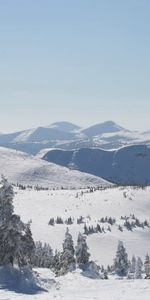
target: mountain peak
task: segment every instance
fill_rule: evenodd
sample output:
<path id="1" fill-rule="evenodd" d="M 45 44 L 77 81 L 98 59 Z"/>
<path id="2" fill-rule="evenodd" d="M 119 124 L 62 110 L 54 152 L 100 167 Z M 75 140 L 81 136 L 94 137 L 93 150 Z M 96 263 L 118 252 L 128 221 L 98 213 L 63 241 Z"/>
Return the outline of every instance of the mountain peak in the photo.
<path id="1" fill-rule="evenodd" d="M 127 130 L 114 122 L 114 121 L 109 120 L 107 121 L 106 121 L 102 123 L 96 124 L 83 130 L 82 132 L 89 137 L 94 137 L 92 136 L 100 135 L 105 133 L 109 133 L 118 132 L 124 130 L 122 131 L 126 131 Z"/>
<path id="2" fill-rule="evenodd" d="M 64 121 L 59 121 L 61 122 L 56 122 L 49 125 L 48 127 L 50 128 L 54 128 L 61 131 L 71 132 L 77 130 L 81 128 L 77 125 L 70 122 Z"/>

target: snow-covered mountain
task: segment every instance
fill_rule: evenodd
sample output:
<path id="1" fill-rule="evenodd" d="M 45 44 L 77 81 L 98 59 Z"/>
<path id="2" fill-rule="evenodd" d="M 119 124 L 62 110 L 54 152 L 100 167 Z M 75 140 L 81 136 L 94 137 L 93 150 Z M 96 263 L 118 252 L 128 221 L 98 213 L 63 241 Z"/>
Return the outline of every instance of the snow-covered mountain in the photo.
<path id="1" fill-rule="evenodd" d="M 16 183 L 26 184 L 33 185 L 38 185 L 48 187 L 79 187 L 95 186 L 102 185 L 104 186 L 111 185 L 104 180 L 97 177 L 82 173 L 78 171 L 70 170 L 67 168 L 56 165 L 52 163 L 49 163 L 41 159 L 18 151 L 0 147 L 0 165 L 1 173 L 5 175 L 11 182 Z"/>
<path id="2" fill-rule="evenodd" d="M 66 150 L 70 150 L 79 149 L 84 147 L 88 148 L 92 147 L 106 149 L 118 149 L 118 148 L 126 145 L 143 144 L 150 145 L 150 135 L 149 131 L 145 132 L 130 131 L 124 128 L 112 121 L 108 121 L 106 122 L 97 124 L 93 126 L 84 129 L 77 125 L 67 122 L 57 122 L 52 124 L 45 127 L 39 127 L 17 132 L 6 134 L 0 134 L 0 146 L 8 147 L 14 149 L 29 153 L 35 155 L 41 150 L 45 148 L 58 148 Z"/>
<path id="3" fill-rule="evenodd" d="M 146 185 L 150 184 L 150 147 L 145 145 L 134 145 L 120 148 L 118 150 L 114 150 L 108 151 L 101 149 L 83 148 L 78 150 L 70 151 L 65 151 L 57 149 L 54 149 L 44 154 L 43 159 L 64 166 L 66 166 L 72 169 L 76 169 L 85 172 L 101 177 L 118 184 L 135 185 Z"/>
<path id="4" fill-rule="evenodd" d="M 127 130 L 120 126 L 115 123 L 116 122 L 110 121 L 106 121 L 106 122 L 94 125 L 87 128 L 81 131 L 84 133 L 84 134 L 90 138 L 94 136 L 101 135 L 105 133 L 110 133 L 115 132 L 124 131 L 126 132 Z"/>
<path id="5" fill-rule="evenodd" d="M 48 126 L 50 128 L 54 128 L 61 131 L 68 132 L 72 132 L 77 131 L 81 128 L 79 126 L 69 122 L 65 122 L 66 121 L 62 122 L 57 122 L 53 123 Z"/>

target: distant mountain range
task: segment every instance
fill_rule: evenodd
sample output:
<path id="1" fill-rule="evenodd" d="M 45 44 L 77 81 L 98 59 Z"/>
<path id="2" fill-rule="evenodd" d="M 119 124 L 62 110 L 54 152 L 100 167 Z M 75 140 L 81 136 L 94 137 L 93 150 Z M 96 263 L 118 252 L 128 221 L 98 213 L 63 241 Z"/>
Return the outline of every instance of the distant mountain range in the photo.
<path id="1" fill-rule="evenodd" d="M 56 148 L 67 150 L 74 150 L 82 148 L 91 148 L 114 149 L 118 149 L 118 148 L 126 145 L 143 144 L 150 145 L 150 131 L 144 132 L 131 131 L 124 128 L 112 121 L 108 121 L 103 123 L 97 124 L 84 129 L 77 125 L 67 122 L 57 122 L 47 126 L 48 127 L 40 127 L 32 129 L 0 135 L 0 146 L 2 146 L 18 150 L 29 153 L 34 155 L 38 153 L 41 149 Z"/>
<path id="2" fill-rule="evenodd" d="M 112 121 L 107 121 L 84 129 L 74 124 L 67 122 L 57 122 L 50 125 L 8 134 L 0 134 L 0 166 L 3 174 L 3 168 L 6 175 L 8 174 L 12 181 L 17 179 L 23 182 L 38 182 L 42 184 L 42 178 L 44 178 L 44 183 L 56 183 L 64 185 L 70 182 L 72 186 L 76 181 L 78 187 L 80 182 L 85 186 L 87 182 L 96 184 L 98 177 L 110 182 L 123 185 L 150 185 L 150 131 L 144 132 L 131 131 L 124 128 Z M 20 171 L 16 173 L 16 166 L 19 165 Z M 75 170 L 79 170 L 78 174 L 72 173 Z M 9 175 L 14 170 L 13 177 Z M 16 149 L 16 152 L 10 149 Z M 4 159 L 5 154 L 6 152 L 6 158 Z M 82 178 L 82 172 L 84 173 Z"/>

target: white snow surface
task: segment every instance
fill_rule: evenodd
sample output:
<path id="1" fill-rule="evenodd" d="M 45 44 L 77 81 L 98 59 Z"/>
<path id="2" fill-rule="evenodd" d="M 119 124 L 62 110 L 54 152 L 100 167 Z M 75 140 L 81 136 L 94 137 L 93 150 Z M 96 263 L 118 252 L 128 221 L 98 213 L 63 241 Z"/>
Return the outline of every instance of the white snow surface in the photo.
<path id="1" fill-rule="evenodd" d="M 27 184 L 32 185 L 36 185 L 38 184 L 47 187 L 65 187 L 76 188 L 101 185 L 106 186 L 111 184 L 98 177 L 88 174 L 79 172 L 79 171 L 70 170 L 67 168 L 63 167 L 44 161 L 39 158 L 19 151 L 13 150 L 6 148 L 0 147 L 0 164 L 1 174 L 5 175 L 11 182 L 16 183 Z"/>
<path id="2" fill-rule="evenodd" d="M 51 271 L 47 269 L 38 269 L 35 271 L 39 273 L 39 280 L 46 291 L 36 292 L 31 294 L 29 293 L 16 293 L 15 291 L 8 289 L 0 289 L 0 299 L 3 300 L 60 300 L 123 300 L 149 300 L 150 294 L 150 289 L 149 280 L 112 280 L 114 279 L 106 280 L 92 280 L 85 277 L 81 275 L 79 270 L 73 273 L 70 273 L 62 277 L 55 278 Z"/>
<path id="3" fill-rule="evenodd" d="M 141 220 L 150 219 L 150 187 L 138 189 L 130 187 L 120 188 L 115 187 L 90 193 L 86 190 L 69 190 L 56 190 L 42 191 L 28 190 L 22 191 L 15 187 L 15 197 L 14 201 L 15 213 L 20 214 L 22 218 L 25 222 L 31 218 L 32 222 L 31 226 L 34 239 L 49 242 L 53 249 L 57 248 L 61 250 L 61 244 L 63 240 L 67 225 L 61 225 L 49 226 L 48 223 L 50 217 L 60 216 L 64 219 L 71 216 L 75 219 L 81 215 L 85 216 L 86 221 L 87 214 L 91 217 L 90 224 L 96 224 L 97 220 L 101 217 L 109 216 L 116 217 L 117 225 L 112 225 L 112 231 L 101 234 L 97 233 L 87 237 L 87 241 L 91 254 L 91 258 L 101 264 L 107 265 L 112 263 L 117 246 L 118 240 L 123 240 L 125 246 L 130 257 L 134 254 L 143 258 L 146 253 L 150 251 L 150 229 L 136 229 L 131 232 L 127 230 L 121 232 L 117 230 L 118 224 L 121 224 L 120 216 L 128 215 L 132 213 Z M 54 275 L 49 269 L 34 269 L 38 275 L 38 284 L 45 290 L 29 293 L 26 284 L 26 290 L 22 292 L 12 288 L 7 287 L 7 282 L 5 287 L 1 284 L 2 280 L 0 276 L 0 299 L 4 300 L 8 299 L 15 300 L 51 300 L 55 299 L 62 300 L 120 300 L 150 300 L 150 287 L 149 280 L 119 280 L 113 277 L 108 280 L 92 279 L 86 277 L 82 275 L 80 269 L 61 277 L 54 277 Z M 68 226 L 75 243 L 79 231 L 83 231 L 83 224 L 80 225 L 75 224 Z"/>
<path id="4" fill-rule="evenodd" d="M 116 218 L 116 224 L 111 226 L 111 232 L 107 231 L 108 223 L 101 224 L 105 229 L 106 233 L 95 233 L 87 237 L 88 246 L 89 246 L 92 259 L 98 262 L 98 264 L 107 266 L 107 264 L 112 264 L 115 254 L 118 242 L 118 240 L 123 240 L 128 253 L 130 257 L 134 254 L 143 258 L 148 251 L 150 255 L 150 229 L 146 227 L 144 229 L 136 227 L 131 232 L 124 228 L 123 232 L 118 230 L 118 224 L 122 225 L 124 221 L 120 219 L 123 216 L 133 214 L 143 222 L 146 218 L 150 223 L 150 188 L 148 187 L 144 189 L 136 189 L 131 187 L 121 188 L 113 188 L 97 191 L 90 193 L 85 190 L 82 195 L 81 190 L 72 190 L 40 191 L 28 190 L 22 191 L 17 189 L 14 202 L 15 206 L 15 212 L 20 215 L 25 222 L 31 219 L 33 224 L 31 225 L 34 239 L 49 243 L 53 249 L 62 250 L 62 243 L 67 226 L 69 226 L 70 233 L 73 235 L 74 243 L 76 244 L 78 233 L 83 231 L 84 224 L 78 225 L 76 220 L 82 215 L 85 219 L 87 226 L 92 225 L 96 225 L 99 219 L 102 217 L 110 216 Z M 56 219 L 58 215 L 64 220 L 71 216 L 74 218 L 74 225 L 69 225 L 64 224 L 52 226 L 48 225 L 49 219 L 53 217 Z M 126 193 L 126 198 L 124 197 L 124 193 Z M 90 215 L 91 220 L 88 219 Z"/>

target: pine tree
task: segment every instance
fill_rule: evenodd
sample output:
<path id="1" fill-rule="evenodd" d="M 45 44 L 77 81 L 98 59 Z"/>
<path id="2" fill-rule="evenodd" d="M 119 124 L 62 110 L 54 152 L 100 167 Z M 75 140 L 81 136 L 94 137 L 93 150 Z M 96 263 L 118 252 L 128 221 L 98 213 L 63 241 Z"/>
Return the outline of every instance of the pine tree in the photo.
<path id="1" fill-rule="evenodd" d="M 13 190 L 12 185 L 10 185 L 6 179 L 2 176 L 2 179 L 0 183 L 0 265 L 5 265 L 10 263 L 13 265 L 14 262 L 21 266 L 29 263 L 27 257 L 30 255 L 27 249 L 29 245 L 28 244 L 28 240 L 26 234 L 27 234 L 26 230 L 27 228 L 25 224 L 21 221 L 20 216 L 17 215 L 12 212 L 14 212 L 13 201 L 14 194 Z M 30 233 L 30 237 L 32 237 L 31 231 Z M 24 249 L 26 249 L 26 254 L 24 250 Z"/>
<path id="2" fill-rule="evenodd" d="M 32 255 L 32 264 L 34 267 L 45 268 L 51 268 L 53 265 L 53 253 L 52 249 L 49 244 L 45 243 L 43 246 L 42 244 L 39 240 L 35 245 L 35 252 L 33 257 Z"/>
<path id="3" fill-rule="evenodd" d="M 72 236 L 69 232 L 69 231 L 68 227 L 65 234 L 65 238 L 63 242 L 63 249 L 64 253 L 66 250 L 69 251 L 74 257 L 75 252 L 74 245 L 73 241 Z"/>
<path id="4" fill-rule="evenodd" d="M 88 247 L 86 241 L 86 237 L 80 233 L 79 233 L 77 241 L 76 251 L 75 252 L 76 256 L 76 260 L 77 264 L 82 265 L 83 265 L 89 262 L 89 259 L 90 255 L 88 251 Z"/>
<path id="5" fill-rule="evenodd" d="M 61 268 L 60 259 L 60 257 L 61 253 L 56 250 L 55 253 L 54 258 L 53 256 L 52 269 L 54 271 L 56 275 L 59 275 L 59 272 Z"/>
<path id="6" fill-rule="evenodd" d="M 69 270 L 74 269 L 75 267 L 75 260 L 74 256 L 75 252 L 73 241 L 71 234 L 70 235 L 68 227 L 65 234 L 65 238 L 63 242 L 63 252 L 62 252 L 60 257 L 61 269 L 61 273 L 64 274 Z"/>
<path id="7" fill-rule="evenodd" d="M 136 266 L 136 259 L 134 255 L 132 257 L 130 268 L 130 272 L 133 274 L 135 274 Z"/>
<path id="8" fill-rule="evenodd" d="M 25 226 L 25 230 L 24 230 L 25 232 L 23 236 L 21 236 L 21 253 L 22 261 L 20 262 L 23 266 L 23 264 L 27 264 L 27 262 L 30 266 L 32 263 L 32 257 L 34 256 L 35 252 L 35 244 L 32 237 L 31 226 L 31 222 L 28 222 Z"/>
<path id="9" fill-rule="evenodd" d="M 146 276 L 146 278 L 150 278 L 150 258 L 148 254 L 147 254 L 145 258 L 144 265 L 144 269 Z"/>
<path id="10" fill-rule="evenodd" d="M 114 261 L 114 265 L 115 273 L 119 276 L 126 276 L 128 271 L 129 262 L 128 261 L 128 256 L 126 252 L 126 250 L 124 246 L 122 241 L 119 241 L 118 246 L 117 253 L 116 251 L 116 256 Z"/>
<path id="11" fill-rule="evenodd" d="M 2 179 L 0 183 L 1 187 L 0 188 L 0 225 L 5 225 L 10 219 L 14 211 L 13 202 L 14 194 L 12 185 L 8 183 L 7 179 L 2 175 Z"/>
<path id="12" fill-rule="evenodd" d="M 42 249 L 42 257 L 43 255 L 42 263 L 42 267 L 47 268 L 51 268 L 53 261 L 53 251 L 49 244 L 48 243 L 44 243 L 44 245 Z"/>
<path id="13" fill-rule="evenodd" d="M 139 256 L 136 263 L 135 278 L 138 279 L 142 279 L 142 268 L 143 264 L 141 259 Z"/>

